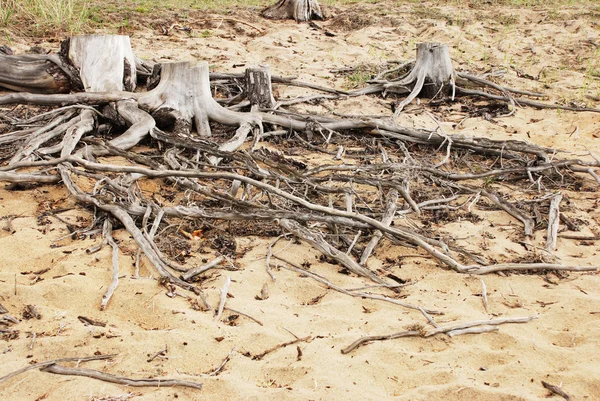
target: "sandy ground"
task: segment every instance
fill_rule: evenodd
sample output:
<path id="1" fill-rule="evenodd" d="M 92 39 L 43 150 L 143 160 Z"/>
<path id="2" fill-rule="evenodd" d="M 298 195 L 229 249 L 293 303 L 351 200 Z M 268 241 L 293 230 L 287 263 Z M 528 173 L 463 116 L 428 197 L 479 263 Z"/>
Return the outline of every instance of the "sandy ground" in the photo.
<path id="1" fill-rule="evenodd" d="M 14 192 L 0 186 L 0 216 L 12 216 L 13 233 L 0 229 L 0 303 L 22 322 L 11 327 L 20 331 L 19 338 L 0 341 L 0 376 L 32 363 L 63 357 L 116 353 L 114 360 L 86 363 L 87 367 L 134 378 L 165 377 L 203 382 L 203 391 L 181 388 L 131 388 L 85 378 L 61 376 L 32 370 L 0 384 L 0 400 L 193 400 L 204 399 L 259 400 L 536 400 L 548 397 L 541 380 L 560 386 L 576 400 L 600 400 L 599 330 L 600 318 L 600 277 L 595 273 L 532 275 L 483 276 L 489 296 L 488 314 L 482 306 L 480 278 L 448 272 L 430 259 L 406 256 L 415 252 L 384 243 L 369 263 L 372 268 L 383 266 L 411 284 L 403 290 L 404 301 L 444 312 L 435 319 L 440 324 L 500 317 L 538 316 L 528 324 L 501 326 L 499 332 L 451 337 L 407 338 L 369 344 L 345 356 L 339 351 L 363 335 L 395 333 L 425 320 L 420 313 L 381 302 L 347 297 L 286 269 L 275 268 L 276 282 L 271 281 L 265 270 L 266 248 L 271 239 L 254 237 L 236 238 L 240 254 L 235 263 L 239 271 L 216 270 L 202 287 L 214 307 L 227 276 L 232 279 L 227 306 L 260 320 L 262 326 L 243 316 L 215 324 L 212 313 L 194 310 L 184 297 L 168 298 L 150 265 L 142 263 L 141 279 L 133 279 L 136 247 L 126 232 L 119 230 L 121 282 L 106 311 L 98 309 L 111 277 L 110 248 L 91 255 L 85 251 L 101 239 L 72 240 L 64 223 L 52 217 L 40 217 L 45 210 L 67 208 L 59 217 L 72 222 L 89 220 L 90 213 L 76 206 L 64 189 L 48 186 Z M 171 36 L 160 35 L 159 26 L 179 22 L 174 15 L 162 16 L 147 24 L 148 16 L 131 17 L 132 44 L 138 56 L 159 61 L 194 59 L 209 60 L 213 71 L 242 71 L 247 65 L 270 64 L 274 74 L 347 89 L 351 82 L 330 72 L 334 68 L 412 59 L 416 42 L 437 41 L 448 43 L 457 70 L 480 73 L 505 68 L 504 85 L 549 93 L 552 101 L 577 102 L 600 108 L 600 103 L 585 96 L 600 97 L 599 51 L 590 41 L 599 43 L 598 7 L 524 10 L 496 6 L 480 8 L 426 7 L 385 2 L 331 10 L 332 19 L 321 24 L 337 35 L 331 38 L 303 23 L 262 21 L 252 11 L 238 10 L 233 15 L 265 30 L 261 35 L 249 26 L 217 20 L 195 28 L 191 34 L 174 31 Z M 600 114 L 526 109 L 492 123 L 479 117 L 468 119 L 455 129 L 462 116 L 446 112 L 444 126 L 452 133 L 527 140 L 584 156 L 590 151 L 600 154 Z M 504 213 L 476 211 L 482 222 L 456 221 L 437 227 L 470 249 L 482 250 L 498 261 L 511 260 L 525 251 L 515 240 L 522 228 Z M 582 188 L 565 191 L 564 213 L 583 222 L 581 234 L 600 234 L 597 185 L 587 177 Z M 318 252 L 305 245 L 291 244 L 279 254 L 286 258 L 311 264 L 311 270 L 348 289 L 365 285 L 362 280 L 337 273 L 337 267 L 319 262 Z M 557 256 L 564 264 L 597 265 L 600 243 L 559 239 Z M 355 114 L 391 113 L 383 99 L 357 98 L 330 104 L 336 111 Z M 297 336 L 311 339 L 276 350 L 258 361 L 251 357 L 279 344 L 295 340 Z M 433 126 L 433 122 L 425 116 L 408 112 L 402 123 Z M 35 305 L 42 318 L 23 319 L 25 305 Z M 219 375 L 206 376 L 231 352 L 231 358 Z M 303 91 L 296 88 L 276 88 L 280 97 L 295 96 Z M 106 323 L 105 327 L 83 325 L 79 315 Z M 266 282 L 271 292 L 267 300 L 254 299 Z M 537 232 L 532 244 L 543 248 L 545 232 Z M 12 43 L 17 50 L 29 47 L 30 39 Z M 211 257 L 195 246 L 196 258 Z M 166 347 L 165 355 L 147 361 Z M 40 43 L 50 49 L 57 43 Z M 305 106 L 324 113 L 325 108 Z M 282 240 L 275 249 L 288 245 Z"/>

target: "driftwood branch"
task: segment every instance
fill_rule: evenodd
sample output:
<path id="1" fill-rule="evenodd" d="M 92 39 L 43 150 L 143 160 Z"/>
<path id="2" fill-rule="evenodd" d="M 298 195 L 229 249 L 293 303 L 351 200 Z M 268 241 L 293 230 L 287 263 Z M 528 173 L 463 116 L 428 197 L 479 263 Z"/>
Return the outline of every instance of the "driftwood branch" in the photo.
<path id="1" fill-rule="evenodd" d="M 132 379 L 127 377 L 110 374 L 90 369 L 65 367 L 57 364 L 52 364 L 41 369 L 42 371 L 50 373 L 62 375 L 87 377 L 112 383 L 135 387 L 187 387 L 202 390 L 202 384 L 194 382 L 175 379 Z"/>
<path id="2" fill-rule="evenodd" d="M 426 330 L 421 328 L 417 330 L 409 330 L 388 335 L 366 336 L 359 339 L 341 350 L 342 354 L 346 354 L 367 343 L 375 341 L 381 341 L 395 339 L 405 337 L 414 337 L 418 336 L 426 338 L 439 334 L 453 332 L 460 330 L 474 328 L 480 326 L 493 326 L 510 323 L 525 323 L 537 318 L 536 316 L 532 316 L 528 317 L 495 319 L 490 320 L 459 323 L 435 328 L 434 329 Z M 486 328 L 483 332 L 488 332 Z"/>

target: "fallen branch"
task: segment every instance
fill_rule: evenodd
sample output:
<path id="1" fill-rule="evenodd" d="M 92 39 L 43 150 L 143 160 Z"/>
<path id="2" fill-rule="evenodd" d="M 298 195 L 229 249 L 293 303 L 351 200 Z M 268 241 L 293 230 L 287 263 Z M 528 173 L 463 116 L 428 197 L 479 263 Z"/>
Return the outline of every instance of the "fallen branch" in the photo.
<path id="1" fill-rule="evenodd" d="M 122 376 L 119 376 L 89 369 L 64 367 L 56 364 L 52 364 L 41 369 L 42 371 L 55 374 L 63 375 L 89 377 L 94 379 L 122 385 L 137 387 L 187 387 L 202 390 L 202 384 L 194 382 L 175 379 L 133 379 Z"/>
<path id="2" fill-rule="evenodd" d="M 344 294 L 352 297 L 365 298 L 383 301 L 407 308 L 420 311 L 423 310 L 429 314 L 442 315 L 443 313 L 439 311 L 429 309 L 403 302 L 399 300 L 382 295 L 347 290 L 332 283 L 328 280 L 318 275 L 307 270 L 303 269 L 296 264 L 278 256 L 273 257 L 285 263 L 290 266 L 281 266 L 287 269 L 309 277 L 327 286 L 327 287 Z"/>
<path id="3" fill-rule="evenodd" d="M 78 363 L 99 360 L 113 359 L 118 354 L 110 354 L 108 355 L 102 355 L 86 357 L 71 357 L 56 359 L 30 365 L 24 367 L 6 375 L 0 378 L 0 383 L 4 382 L 9 379 L 27 371 L 35 369 L 47 367 L 58 363 L 69 362 L 76 362 Z"/>
<path id="4" fill-rule="evenodd" d="M 446 333 L 459 330 L 468 329 L 480 326 L 493 326 L 510 323 L 525 323 L 537 318 L 537 316 L 529 316 L 531 317 L 513 318 L 508 318 L 480 321 L 458 323 L 428 330 L 421 328 L 418 330 L 410 330 L 388 335 L 366 336 L 359 339 L 341 350 L 341 354 L 346 354 L 366 343 L 374 341 L 382 341 L 405 337 L 415 337 L 419 336 L 425 338 L 439 334 Z M 486 328 L 483 332 L 487 332 Z"/>

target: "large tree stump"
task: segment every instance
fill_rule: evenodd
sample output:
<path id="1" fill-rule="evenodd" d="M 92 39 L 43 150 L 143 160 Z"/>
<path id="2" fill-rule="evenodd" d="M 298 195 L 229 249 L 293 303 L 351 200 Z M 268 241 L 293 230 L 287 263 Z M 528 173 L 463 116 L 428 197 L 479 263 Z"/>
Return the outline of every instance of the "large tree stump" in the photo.
<path id="1" fill-rule="evenodd" d="M 447 46 L 439 43 L 420 43 L 417 48 L 417 57 L 414 67 L 406 77 L 398 81 L 391 82 L 385 85 L 386 90 L 392 91 L 396 88 L 403 88 L 407 87 L 412 88 L 408 97 L 397 105 L 395 113 L 396 118 L 404 107 L 418 96 L 432 98 L 441 93 L 454 93 L 455 87 L 455 73 Z"/>
<path id="2" fill-rule="evenodd" d="M 319 4 L 317 0 L 279 0 L 277 3 L 263 10 L 261 14 L 263 17 L 271 19 L 293 19 L 297 22 L 303 22 L 316 19 L 323 21 L 324 17 Z"/>
<path id="3" fill-rule="evenodd" d="M 194 125 L 198 134 L 202 136 L 210 136 L 209 120 L 226 125 L 241 126 L 247 123 L 254 125 L 260 125 L 260 118 L 252 114 L 235 112 L 224 108 L 213 99 L 210 86 L 209 69 L 207 62 L 175 62 L 162 64 L 160 82 L 154 89 L 142 95 L 138 101 L 139 106 L 153 115 L 162 126 L 166 125 L 177 134 L 190 134 Z"/>

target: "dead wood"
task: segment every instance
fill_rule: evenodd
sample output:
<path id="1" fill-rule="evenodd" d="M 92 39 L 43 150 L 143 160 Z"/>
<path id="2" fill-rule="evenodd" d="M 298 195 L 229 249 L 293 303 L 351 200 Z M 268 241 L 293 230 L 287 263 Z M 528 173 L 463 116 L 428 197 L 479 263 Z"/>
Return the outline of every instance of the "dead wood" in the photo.
<path id="1" fill-rule="evenodd" d="M 364 336 L 341 350 L 341 354 L 346 354 L 351 352 L 362 345 L 375 341 L 381 341 L 395 339 L 405 337 L 417 337 L 417 336 L 425 338 L 441 334 L 454 332 L 456 336 L 457 330 L 469 329 L 481 326 L 493 326 L 510 323 L 526 323 L 538 317 L 536 316 L 530 316 L 528 317 L 495 319 L 482 321 L 466 322 L 443 326 L 428 330 L 426 330 L 421 326 L 415 330 L 409 330 L 387 335 Z M 489 328 L 478 332 L 488 332 Z"/>
<path id="2" fill-rule="evenodd" d="M 200 289 L 187 281 L 206 270 L 207 266 L 191 269 L 171 259 L 162 244 L 175 237 L 170 227 L 180 224 L 222 225 L 221 220 L 242 222 L 231 226 L 233 232 L 247 225 L 252 233 L 282 238 L 290 233 L 305 241 L 348 270 L 377 283 L 378 293 L 340 288 L 327 279 L 286 261 L 283 267 L 310 278 L 331 289 L 353 297 L 373 299 L 420 311 L 435 329 L 440 329 L 429 315 L 442 313 L 384 295 L 383 291 L 396 291 L 403 286 L 392 272 L 387 278 L 366 268 L 367 260 L 380 241 L 388 241 L 390 246 L 419 247 L 439 263 L 464 274 L 557 270 L 596 271 L 596 267 L 538 263 L 490 263 L 487 257 L 460 247 L 455 239 L 440 234 L 429 223 L 446 214 L 479 218 L 470 211 L 485 208 L 503 211 L 521 222 L 528 237 L 541 227 L 539 210 L 530 208 L 528 186 L 538 187 L 537 205 L 551 203 L 549 195 L 584 178 L 598 180 L 599 160 L 557 158 L 557 150 L 521 141 L 488 139 L 444 132 L 437 116 L 429 114 L 439 127 L 433 130 L 398 126 L 389 116 L 359 117 L 299 114 L 284 107 L 301 102 L 378 93 L 409 94 L 395 114 L 417 96 L 451 95 L 455 77 L 447 46 L 436 44 L 420 44 L 416 62 L 407 77 L 385 82 L 386 72 L 366 88 L 348 92 L 271 75 L 268 69 L 250 69 L 244 74 L 209 74 L 208 63 L 170 63 L 154 66 L 135 58 L 127 37 L 74 37 L 63 50 L 86 89 L 94 92 L 56 94 L 14 93 L 0 96 L 0 104 L 17 103 L 65 106 L 29 119 L 3 116 L 13 131 L 0 136 L 0 145 L 13 146 L 0 169 L 0 181 L 32 183 L 55 183 L 60 181 L 80 204 L 103 211 L 92 229 L 119 222 L 131 234 L 139 249 L 137 266 L 142 253 L 155 268 L 170 295 L 175 295 L 173 284 L 201 295 Z M 482 87 L 516 107 L 528 104 L 512 94 L 538 98 L 538 94 L 505 87 L 481 78 L 458 73 L 461 82 Z M 275 99 L 272 84 L 300 86 L 328 93 L 293 99 Z M 164 180 L 166 195 L 178 201 L 158 200 L 141 191 L 136 183 L 151 179 Z M 443 327 L 451 335 L 494 330 L 494 322 L 475 326 Z M 303 148 L 319 152 L 331 161 L 308 165 L 295 155 Z M 550 205 L 549 242 L 555 241 L 560 213 Z M 133 93 L 138 75 L 156 83 L 151 90 Z M 228 279 L 216 310 L 217 322 L 226 306 Z M 283 143 L 281 152 L 258 147 L 258 140 L 273 140 L 272 145 Z M 135 146 L 144 140 L 154 148 L 150 155 L 136 153 Z M 271 244 L 266 262 L 270 275 L 270 258 L 282 260 L 273 253 Z M 107 142 L 97 139 L 112 129 L 121 135 L 110 134 Z M 406 336 L 405 332 L 380 337 L 384 339 Z M 125 161 L 112 164 L 110 156 L 118 156 Z M 255 140 L 251 147 L 243 147 L 250 136 Z M 119 274 L 113 261 L 113 284 Z M 72 79 L 73 72 L 65 67 L 64 75 Z M 268 298 L 268 286 L 259 297 Z M 485 308 L 487 291 L 482 281 Z M 219 103 L 213 96 L 216 91 L 222 98 Z M 107 290 L 105 307 L 112 293 Z M 424 335 L 425 330 L 407 330 Z M 119 251 L 113 246 L 113 259 Z M 420 258 L 428 255 L 415 251 Z"/>
<path id="3" fill-rule="evenodd" d="M 228 276 L 222 289 L 221 290 L 220 301 L 217 309 L 215 312 L 215 316 L 214 320 L 215 322 L 219 322 L 222 315 L 225 304 L 227 297 L 227 295 L 231 281 L 230 277 Z"/>
<path id="4" fill-rule="evenodd" d="M 306 342 L 311 340 L 312 339 L 311 335 L 306 337 L 296 339 L 285 343 L 279 344 L 258 354 L 253 355 L 252 358 L 254 360 L 261 360 L 267 355 L 279 349 L 287 347 L 287 346 L 297 344 L 301 342 Z"/>
<path id="5" fill-rule="evenodd" d="M 29 365 L 8 374 L 0 378 L 0 383 L 4 382 L 9 379 L 30 370 L 47 367 L 58 363 L 71 362 L 76 362 L 78 363 L 99 360 L 113 359 L 117 354 L 111 354 L 109 355 L 102 355 L 86 357 L 74 357 L 62 358 Z"/>
<path id="6" fill-rule="evenodd" d="M 447 46 L 439 43 L 420 43 L 417 47 L 417 54 L 416 61 L 413 68 L 406 78 L 395 82 L 391 82 L 384 85 L 384 89 L 390 91 L 396 88 L 402 88 L 408 86 L 412 87 L 411 92 L 408 97 L 397 105 L 394 117 L 398 116 L 405 106 L 413 100 L 419 95 L 429 98 L 435 97 L 448 87 L 448 91 L 454 96 L 455 78 L 455 74 Z"/>
<path id="7" fill-rule="evenodd" d="M 562 397 L 567 401 L 571 401 L 571 397 L 563 390 L 559 387 L 548 383 L 544 381 L 541 381 L 542 384 L 544 388 L 548 389 L 552 393 L 558 395 Z"/>
<path id="8" fill-rule="evenodd" d="M 197 276 L 205 272 L 210 269 L 214 268 L 224 261 L 226 259 L 222 256 L 218 256 L 209 262 L 201 266 L 190 269 L 183 274 L 182 277 L 183 280 L 188 281 Z"/>
<path id="9" fill-rule="evenodd" d="M 194 388 L 199 390 L 202 389 L 202 384 L 194 382 L 175 379 L 132 379 L 127 377 L 110 374 L 90 369 L 65 367 L 57 364 L 52 364 L 41 369 L 42 371 L 50 373 L 62 375 L 87 377 L 112 383 L 135 387 L 185 387 Z"/>
<path id="10" fill-rule="evenodd" d="M 73 87 L 69 77 L 61 67 L 63 63 L 57 55 L 23 55 L 19 56 L 11 55 L 5 55 L 0 52 L 0 87 L 16 91 L 21 91 L 35 93 L 68 93 Z"/>
<path id="11" fill-rule="evenodd" d="M 278 0 L 277 3 L 263 10 L 261 14 L 263 17 L 271 19 L 293 19 L 297 22 L 306 22 L 314 19 L 323 21 L 324 17 L 319 4 L 317 0 Z"/>
<path id="12" fill-rule="evenodd" d="M 378 283 L 387 284 L 387 282 L 365 267 L 361 265 L 345 253 L 341 252 L 326 241 L 322 234 L 313 232 L 295 222 L 296 221 L 285 219 L 279 220 L 279 225 L 289 232 L 309 243 L 322 252 L 326 256 L 338 261 L 340 263 L 350 271 L 360 276 L 368 278 L 373 281 Z"/>
<path id="13" fill-rule="evenodd" d="M 556 247 L 557 237 L 560 219 L 560 213 L 559 206 L 563 196 L 560 193 L 552 198 L 549 209 L 548 226 L 547 236 L 546 243 L 546 250 L 551 253 L 555 252 Z"/>
<path id="14" fill-rule="evenodd" d="M 271 74 L 270 69 L 268 65 L 247 68 L 245 74 L 245 89 L 248 100 L 252 106 L 256 106 L 260 109 L 269 109 L 275 107 L 275 100 L 273 96 Z"/>
<path id="15" fill-rule="evenodd" d="M 393 220 L 397 209 L 398 193 L 395 189 L 391 189 L 387 195 L 387 205 L 382 219 L 382 223 L 389 226 Z M 360 259 L 360 265 L 365 266 L 368 259 L 380 240 L 382 238 L 383 234 L 380 230 L 376 230 L 371 241 L 367 245 L 364 250 Z"/>
<path id="16" fill-rule="evenodd" d="M 427 309 L 420 306 L 410 304 L 397 299 L 378 294 L 374 294 L 356 291 L 351 291 L 338 286 L 323 277 L 302 268 L 296 264 L 281 257 L 275 256 L 273 257 L 284 262 L 289 266 L 282 266 L 287 269 L 309 277 L 327 286 L 327 287 L 344 294 L 352 297 L 365 298 L 383 301 L 386 302 L 410 309 L 424 311 L 429 314 L 442 315 L 443 313 L 437 310 Z"/>
<path id="17" fill-rule="evenodd" d="M 112 224 L 109 219 L 106 219 L 104 223 L 104 228 L 103 233 L 106 239 L 106 242 L 111 246 L 112 250 L 112 263 L 113 267 L 112 274 L 112 280 L 105 294 L 102 298 L 100 309 L 105 310 L 112 296 L 118 285 L 119 271 L 119 262 L 118 260 L 119 248 L 112 236 Z"/>

